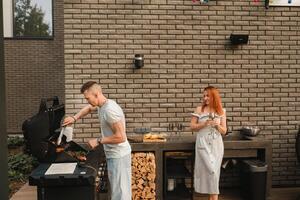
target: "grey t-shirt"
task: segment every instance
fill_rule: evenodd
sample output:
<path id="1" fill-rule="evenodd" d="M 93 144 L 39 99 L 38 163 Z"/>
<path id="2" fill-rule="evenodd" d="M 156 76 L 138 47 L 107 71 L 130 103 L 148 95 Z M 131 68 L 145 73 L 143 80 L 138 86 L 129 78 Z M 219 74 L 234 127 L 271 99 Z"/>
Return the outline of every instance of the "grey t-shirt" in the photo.
<path id="1" fill-rule="evenodd" d="M 101 126 L 101 130 L 102 136 L 106 137 L 109 136 L 113 135 L 113 130 L 112 132 L 111 125 L 114 123 L 122 121 L 122 122 L 124 126 L 125 133 L 126 131 L 125 117 L 121 107 L 114 101 L 110 99 L 107 100 L 107 101 L 102 107 L 98 108 L 98 116 L 100 120 Z M 103 144 L 105 153 L 107 158 L 119 158 L 131 153 L 131 147 L 128 141 L 126 140 L 125 142 L 117 144 Z"/>

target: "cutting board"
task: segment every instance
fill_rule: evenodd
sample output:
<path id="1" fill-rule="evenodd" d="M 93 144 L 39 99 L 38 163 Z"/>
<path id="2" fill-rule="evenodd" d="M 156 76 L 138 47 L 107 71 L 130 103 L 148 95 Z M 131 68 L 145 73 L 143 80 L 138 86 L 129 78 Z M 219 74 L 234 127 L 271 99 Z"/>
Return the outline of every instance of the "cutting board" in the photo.
<path id="1" fill-rule="evenodd" d="M 146 143 L 153 143 L 162 142 L 166 142 L 167 141 L 166 138 L 162 139 L 145 139 L 144 137 L 143 142 Z"/>

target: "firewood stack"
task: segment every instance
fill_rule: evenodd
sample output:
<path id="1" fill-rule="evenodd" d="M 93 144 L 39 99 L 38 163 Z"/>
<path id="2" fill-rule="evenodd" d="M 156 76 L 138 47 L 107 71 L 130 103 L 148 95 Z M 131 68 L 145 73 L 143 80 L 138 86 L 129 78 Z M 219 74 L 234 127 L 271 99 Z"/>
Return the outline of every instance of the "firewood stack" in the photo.
<path id="1" fill-rule="evenodd" d="M 137 153 L 132 153 L 132 199 L 135 200 L 141 200 L 148 199 L 155 200 L 156 193 L 155 190 L 155 182 L 156 172 L 155 157 L 154 153 L 144 153 L 141 152 Z"/>

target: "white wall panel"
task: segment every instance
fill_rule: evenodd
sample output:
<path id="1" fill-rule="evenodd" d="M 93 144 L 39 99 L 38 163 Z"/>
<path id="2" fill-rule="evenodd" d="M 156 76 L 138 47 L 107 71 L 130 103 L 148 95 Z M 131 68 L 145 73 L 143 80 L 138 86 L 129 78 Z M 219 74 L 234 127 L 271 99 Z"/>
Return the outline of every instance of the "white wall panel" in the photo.
<path id="1" fill-rule="evenodd" d="M 12 2 L 14 0 L 4 0 L 3 3 L 3 20 L 4 37 L 12 37 L 13 35 L 13 19 Z"/>

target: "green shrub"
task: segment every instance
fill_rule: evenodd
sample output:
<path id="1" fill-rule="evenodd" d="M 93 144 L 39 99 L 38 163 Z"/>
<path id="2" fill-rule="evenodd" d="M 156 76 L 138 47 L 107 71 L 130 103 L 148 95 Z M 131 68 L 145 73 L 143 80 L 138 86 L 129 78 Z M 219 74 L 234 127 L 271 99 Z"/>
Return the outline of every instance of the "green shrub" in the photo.
<path id="1" fill-rule="evenodd" d="M 7 142 L 8 148 L 20 147 L 24 145 L 24 138 L 16 136 L 12 137 L 8 137 Z"/>
<path id="2" fill-rule="evenodd" d="M 9 136 L 7 139 L 8 153 L 8 168 L 9 190 L 9 197 L 11 197 L 27 180 L 29 175 L 34 167 L 36 167 L 38 163 L 37 160 L 29 155 L 23 153 L 23 149 L 25 145 L 25 142 L 23 137 L 13 136 Z"/>
<path id="3" fill-rule="evenodd" d="M 22 180 L 26 179 L 28 174 L 32 171 L 33 167 L 37 165 L 38 164 L 37 160 L 30 156 L 26 154 L 20 153 L 17 154 L 8 156 L 8 173 L 9 179 L 10 181 L 15 180 Z"/>

